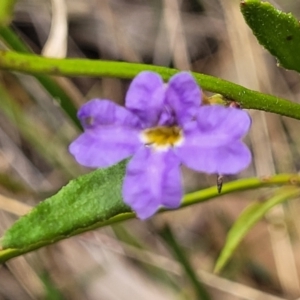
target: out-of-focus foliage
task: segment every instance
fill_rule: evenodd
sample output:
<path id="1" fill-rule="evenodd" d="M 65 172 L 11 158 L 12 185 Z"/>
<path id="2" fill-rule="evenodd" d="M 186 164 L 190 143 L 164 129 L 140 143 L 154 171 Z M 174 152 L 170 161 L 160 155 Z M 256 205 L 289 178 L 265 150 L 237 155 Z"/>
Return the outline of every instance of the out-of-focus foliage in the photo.
<path id="1" fill-rule="evenodd" d="M 13 17 L 13 10 L 16 0 L 2 0 L 0 3 L 0 27 L 9 25 Z"/>

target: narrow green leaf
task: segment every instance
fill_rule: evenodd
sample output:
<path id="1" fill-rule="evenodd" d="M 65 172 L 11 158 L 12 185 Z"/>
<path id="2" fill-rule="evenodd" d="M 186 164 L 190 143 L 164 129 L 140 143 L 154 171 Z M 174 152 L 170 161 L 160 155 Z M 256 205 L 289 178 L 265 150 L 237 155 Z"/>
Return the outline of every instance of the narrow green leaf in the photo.
<path id="1" fill-rule="evenodd" d="M 122 202 L 121 186 L 125 170 L 125 162 L 123 162 L 107 169 L 100 169 L 71 181 L 68 185 L 62 188 L 57 194 L 42 202 L 37 206 L 27 215 L 21 218 L 9 229 L 5 233 L 1 241 L 2 249 L 12 248 L 21 249 L 31 247 L 39 243 L 50 243 L 86 230 L 97 223 L 107 221 L 115 215 L 130 212 L 130 209 Z"/>
<path id="2" fill-rule="evenodd" d="M 300 45 L 300 28 L 299 21 L 290 13 L 285 13 L 275 8 L 269 3 L 256 0 L 246 0 L 241 2 L 241 10 L 246 21 L 261 45 L 262 45 L 274 56 L 278 59 L 279 63 L 282 67 L 300 72 L 300 57 L 299 53 Z"/>
<path id="3" fill-rule="evenodd" d="M 240 215 L 233 225 L 228 233 L 225 244 L 217 260 L 214 272 L 220 272 L 224 267 L 229 260 L 240 243 L 244 237 L 257 222 L 262 219 L 267 212 L 276 205 L 292 198 L 299 196 L 300 192 L 299 188 L 290 188 L 287 190 L 285 190 L 278 193 L 270 199 L 264 202 L 257 202 L 253 203 L 246 208 Z"/>
<path id="4" fill-rule="evenodd" d="M 12 258 L 53 243 L 65 238 L 90 230 L 112 224 L 132 218 L 135 216 L 124 204 L 121 197 L 121 188 L 123 177 L 125 170 L 125 164 L 124 162 L 109 168 L 96 171 L 72 181 L 65 187 L 55 195 L 37 205 L 29 214 L 22 217 L 8 229 L 0 240 L 0 264 Z M 265 178 L 253 178 L 241 179 L 224 184 L 220 195 L 215 186 L 185 195 L 181 207 L 184 207 L 215 198 L 229 193 L 264 187 L 283 185 L 290 185 L 300 186 L 300 176 L 296 174 L 280 174 Z"/>

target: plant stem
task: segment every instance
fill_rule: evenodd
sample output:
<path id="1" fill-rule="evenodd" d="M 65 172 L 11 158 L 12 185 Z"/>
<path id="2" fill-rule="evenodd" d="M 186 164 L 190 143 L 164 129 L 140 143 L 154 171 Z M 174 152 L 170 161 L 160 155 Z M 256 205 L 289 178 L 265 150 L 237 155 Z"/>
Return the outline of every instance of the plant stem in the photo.
<path id="1" fill-rule="evenodd" d="M 253 178 L 241 179 L 224 184 L 221 193 L 219 194 L 216 186 L 211 187 L 192 193 L 186 194 L 183 199 L 181 207 L 184 207 L 212 199 L 228 193 L 242 191 L 259 188 L 277 186 L 288 185 L 286 186 L 300 185 L 300 176 L 296 174 L 281 174 L 263 178 Z M 65 236 L 59 236 L 50 241 L 41 241 L 40 243 L 32 245 L 25 249 L 6 249 L 0 250 L 0 263 L 2 263 L 9 259 L 23 254 L 72 236 L 91 230 L 124 221 L 135 217 L 135 213 L 124 213 L 115 216 L 106 221 L 96 223 L 91 226 L 78 229 Z M 159 212 L 165 211 L 164 209 Z M 1 238 L 0 243 L 1 245 Z"/>
<path id="2" fill-rule="evenodd" d="M 178 72 L 179 70 L 158 66 L 142 64 L 122 62 L 82 59 L 62 59 L 48 58 L 35 55 L 4 51 L 0 51 L 0 68 L 8 70 L 34 74 L 44 74 L 62 76 L 90 76 L 113 77 L 128 79 L 132 79 L 140 72 L 146 70 L 157 72 L 166 80 Z M 295 103 L 288 100 L 251 90 L 225 80 L 211 76 L 197 73 L 193 73 L 198 84 L 205 90 L 221 94 L 228 99 L 239 103 L 244 108 L 261 110 L 279 114 L 297 119 L 300 119 L 300 104 Z"/>
<path id="3" fill-rule="evenodd" d="M 77 109 L 72 101 L 71 97 L 68 94 L 54 79 L 44 74 L 36 74 L 35 76 L 36 78 L 48 93 L 52 96 L 54 100 L 58 101 L 61 107 L 74 123 L 77 127 L 81 129 L 81 125 L 77 117 Z M 30 54 L 32 50 L 20 39 L 16 33 L 8 27 L 4 26 L 0 26 L 0 37 L 8 46 L 10 48 L 18 52 Z M 16 53 L 15 51 L 10 53 Z"/>

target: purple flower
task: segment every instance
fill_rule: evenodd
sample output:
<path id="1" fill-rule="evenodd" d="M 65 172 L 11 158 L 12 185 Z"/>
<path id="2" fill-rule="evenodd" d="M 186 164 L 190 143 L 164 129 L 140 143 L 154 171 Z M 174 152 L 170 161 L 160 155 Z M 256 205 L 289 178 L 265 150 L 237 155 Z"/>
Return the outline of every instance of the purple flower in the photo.
<path id="1" fill-rule="evenodd" d="M 226 108 L 218 105 L 208 106 L 201 106 L 201 91 L 191 74 L 187 72 L 181 72 L 172 77 L 166 86 L 158 74 L 151 72 L 141 72 L 132 82 L 127 93 L 125 107 L 120 106 L 108 100 L 93 99 L 82 106 L 78 114 L 85 131 L 71 144 L 69 150 L 74 156 L 78 163 L 88 167 L 103 168 L 110 166 L 128 157 L 132 156 L 127 166 L 126 174 L 123 185 L 123 194 L 124 200 L 136 213 L 140 219 L 145 219 L 151 216 L 162 206 L 169 208 L 177 208 L 180 204 L 183 194 L 180 167 L 181 163 L 194 170 L 207 173 L 228 174 L 235 174 L 248 166 L 251 160 L 250 151 L 240 139 L 248 132 L 251 122 L 250 118 L 246 112 L 235 108 Z"/>

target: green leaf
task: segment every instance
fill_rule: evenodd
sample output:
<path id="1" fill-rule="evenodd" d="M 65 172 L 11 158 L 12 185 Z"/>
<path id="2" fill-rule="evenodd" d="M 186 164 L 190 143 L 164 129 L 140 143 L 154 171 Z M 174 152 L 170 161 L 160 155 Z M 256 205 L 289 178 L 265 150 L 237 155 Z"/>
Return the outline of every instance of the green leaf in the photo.
<path id="1" fill-rule="evenodd" d="M 261 45 L 262 45 L 274 56 L 278 59 L 279 63 L 282 67 L 300 72 L 300 57 L 299 53 L 300 45 L 300 28 L 298 20 L 290 13 L 285 13 L 276 9 L 269 3 L 256 0 L 246 0 L 241 2 L 241 10 L 246 21 Z"/>
<path id="2" fill-rule="evenodd" d="M 114 215 L 130 212 L 130 209 L 122 202 L 121 187 L 125 171 L 126 162 L 124 162 L 106 169 L 100 169 L 71 181 L 68 185 L 64 187 L 55 195 L 42 202 L 38 205 L 27 215 L 21 218 L 9 229 L 5 233 L 1 240 L 1 244 L 3 249 L 11 248 L 16 249 L 36 248 L 41 246 L 38 244 L 48 244 L 84 231 L 106 224 Z"/>
<path id="3" fill-rule="evenodd" d="M 124 162 L 109 168 L 96 171 L 72 181 L 65 187 L 55 195 L 41 203 L 33 209 L 31 213 L 22 217 L 8 229 L 0 240 L 2 251 L 0 248 L 0 264 L 12 258 L 53 243 L 65 238 L 90 230 L 112 224 L 132 218 L 136 216 L 122 203 L 121 188 L 126 163 Z M 220 194 L 215 186 L 185 195 L 181 207 L 192 205 L 234 192 L 281 185 L 300 185 L 300 176 L 297 174 L 280 174 L 269 177 L 241 179 L 224 184 Z"/>
<path id="4" fill-rule="evenodd" d="M 246 208 L 240 215 L 238 219 L 237 219 L 228 233 L 225 244 L 217 260 L 214 272 L 220 272 L 224 267 L 231 257 L 243 238 L 258 221 L 262 219 L 267 212 L 276 205 L 299 195 L 300 191 L 298 188 L 290 188 L 287 190 L 282 191 L 267 201 L 263 202 L 257 202 L 253 203 Z"/>

